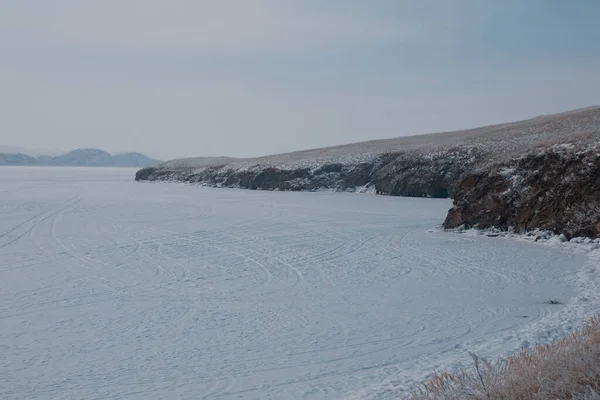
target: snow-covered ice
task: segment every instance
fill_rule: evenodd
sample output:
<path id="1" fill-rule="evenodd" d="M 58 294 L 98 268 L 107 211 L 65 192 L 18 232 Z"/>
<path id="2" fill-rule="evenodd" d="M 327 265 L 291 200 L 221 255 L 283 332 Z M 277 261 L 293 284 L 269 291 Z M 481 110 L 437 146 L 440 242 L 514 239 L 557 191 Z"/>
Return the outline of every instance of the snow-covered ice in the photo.
<path id="1" fill-rule="evenodd" d="M 463 364 L 472 350 L 483 356 L 504 354 L 535 341 L 553 339 L 598 309 L 598 267 L 592 252 L 576 251 L 559 244 L 552 246 L 484 235 L 451 233 L 436 230 L 451 201 L 337 193 L 291 193 L 213 189 L 175 184 L 133 182 L 133 169 L 0 168 L 0 398 L 5 399 L 290 399 L 393 398 L 434 370 Z M 559 300 L 561 305 L 549 305 L 548 300 Z"/>

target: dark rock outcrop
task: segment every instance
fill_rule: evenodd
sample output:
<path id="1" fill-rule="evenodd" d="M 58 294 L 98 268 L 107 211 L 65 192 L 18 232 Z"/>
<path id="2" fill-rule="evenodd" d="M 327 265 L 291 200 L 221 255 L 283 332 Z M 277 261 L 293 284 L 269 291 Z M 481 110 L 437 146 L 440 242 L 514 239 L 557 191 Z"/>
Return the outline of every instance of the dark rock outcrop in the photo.
<path id="1" fill-rule="evenodd" d="M 495 227 L 505 230 L 512 229 L 519 232 L 541 229 L 564 235 L 568 238 L 579 236 L 596 237 L 600 236 L 600 149 L 597 144 L 584 149 L 576 145 L 554 145 L 528 153 L 505 163 L 501 163 L 464 175 L 454 194 L 454 206 L 449 212 L 444 223 L 445 228 L 454 228 L 459 226 L 484 228 Z"/>
<path id="2" fill-rule="evenodd" d="M 460 178 L 464 172 L 471 170 L 486 160 L 486 152 L 470 148 L 456 148 L 434 154 L 417 155 L 408 153 L 387 154 L 383 157 L 382 166 L 376 172 L 374 182 L 376 193 L 395 196 L 444 198 L 451 197 Z"/>
<path id="3" fill-rule="evenodd" d="M 565 113 L 543 116 L 523 121 L 462 131 L 367 142 L 252 159 L 233 159 L 215 158 L 176 160 L 138 171 L 136 181 L 164 180 L 194 183 L 207 186 L 270 190 L 312 191 L 323 189 L 342 191 L 367 191 L 383 195 L 442 198 L 454 197 L 454 204 L 443 225 L 448 228 L 461 226 L 486 228 L 491 227 L 521 231 L 541 229 L 572 236 L 600 236 L 600 171 L 597 148 L 600 141 L 600 106 Z"/>
<path id="4" fill-rule="evenodd" d="M 216 187 L 230 187 L 257 190 L 313 191 L 321 189 L 330 189 L 338 191 L 361 190 L 396 196 L 447 198 L 451 195 L 458 180 L 462 173 L 471 169 L 484 159 L 483 154 L 471 149 L 453 148 L 432 156 L 426 153 L 405 152 L 389 153 L 371 157 L 368 161 L 342 163 L 338 162 L 326 163 L 319 163 L 311 168 L 306 166 L 290 167 L 283 167 L 255 165 L 237 169 L 231 165 L 209 166 L 198 168 L 171 168 L 163 165 L 141 169 L 136 175 L 136 180 L 141 181 L 167 180 L 199 184 Z"/>

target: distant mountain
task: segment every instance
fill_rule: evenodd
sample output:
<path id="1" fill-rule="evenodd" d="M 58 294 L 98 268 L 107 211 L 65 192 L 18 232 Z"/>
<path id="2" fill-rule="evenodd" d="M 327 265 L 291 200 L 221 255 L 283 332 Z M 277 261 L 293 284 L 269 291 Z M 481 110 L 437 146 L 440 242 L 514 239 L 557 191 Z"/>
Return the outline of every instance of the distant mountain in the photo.
<path id="1" fill-rule="evenodd" d="M 20 153 L 13 154 L 11 153 L 0 153 L 0 166 L 3 165 L 37 165 L 39 164 L 37 159 L 28 155 Z"/>
<path id="2" fill-rule="evenodd" d="M 137 168 L 156 165 L 161 162 L 139 153 L 128 153 L 112 155 L 104 151 L 97 149 L 77 149 L 62 155 L 56 156 L 48 156 L 42 155 L 37 157 L 33 157 L 20 153 L 0 153 L 0 165 L 28 165 L 51 166 L 75 166 L 98 167 L 133 167 Z"/>
<path id="3" fill-rule="evenodd" d="M 77 166 L 114 166 L 114 160 L 112 155 L 99 149 L 78 149 L 56 157 L 39 157 L 50 165 Z"/>

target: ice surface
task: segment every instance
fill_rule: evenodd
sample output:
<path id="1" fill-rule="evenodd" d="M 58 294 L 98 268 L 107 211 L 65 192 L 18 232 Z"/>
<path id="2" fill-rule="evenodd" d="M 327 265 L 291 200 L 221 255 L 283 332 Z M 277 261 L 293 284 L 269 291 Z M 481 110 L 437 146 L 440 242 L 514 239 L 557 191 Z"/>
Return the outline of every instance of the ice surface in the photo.
<path id="1" fill-rule="evenodd" d="M 291 193 L 212 189 L 174 184 L 134 183 L 132 169 L 0 168 L 0 399 L 145 399 L 330 399 L 347 398 L 392 399 L 435 369 L 463 365 L 471 350 L 483 356 L 504 354 L 522 346 L 557 337 L 598 309 L 598 267 L 593 254 L 568 248 L 562 243 L 553 246 L 483 235 L 451 233 L 430 229 L 440 224 L 451 201 L 337 193 Z M 551 298 L 564 304 L 546 304 Z"/>

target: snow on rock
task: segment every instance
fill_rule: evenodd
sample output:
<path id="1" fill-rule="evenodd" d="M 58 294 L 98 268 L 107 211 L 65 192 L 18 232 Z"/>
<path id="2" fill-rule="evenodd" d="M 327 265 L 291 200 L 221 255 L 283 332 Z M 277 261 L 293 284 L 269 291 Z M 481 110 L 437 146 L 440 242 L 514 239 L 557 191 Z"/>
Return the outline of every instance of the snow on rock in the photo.
<path id="1" fill-rule="evenodd" d="M 357 191 L 367 185 L 378 194 L 420 197 L 452 197 L 460 178 L 466 173 L 498 161 L 509 159 L 541 145 L 554 146 L 555 151 L 569 151 L 576 147 L 578 141 L 586 140 L 585 132 L 597 132 L 600 122 L 600 107 L 591 108 L 541 117 L 524 121 L 461 131 L 365 142 L 329 148 L 310 150 L 252 159 L 208 158 L 173 160 L 154 167 L 141 169 L 136 175 L 136 180 L 165 180 L 192 183 L 205 186 L 272 190 L 315 191 L 325 189 L 340 191 Z"/>
<path id="2" fill-rule="evenodd" d="M 600 146 L 596 140 L 596 144 L 583 142 L 576 144 L 555 145 L 528 152 L 519 157 L 466 174 L 461 181 L 454 194 L 454 207 L 450 210 L 443 226 L 450 228 L 459 226 L 487 228 L 496 227 L 505 230 L 512 228 L 519 232 L 541 229 L 564 235 L 568 238 L 580 236 L 595 237 L 600 236 L 600 157 L 597 152 Z M 597 141 L 600 131 L 594 135 Z"/>

